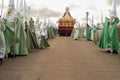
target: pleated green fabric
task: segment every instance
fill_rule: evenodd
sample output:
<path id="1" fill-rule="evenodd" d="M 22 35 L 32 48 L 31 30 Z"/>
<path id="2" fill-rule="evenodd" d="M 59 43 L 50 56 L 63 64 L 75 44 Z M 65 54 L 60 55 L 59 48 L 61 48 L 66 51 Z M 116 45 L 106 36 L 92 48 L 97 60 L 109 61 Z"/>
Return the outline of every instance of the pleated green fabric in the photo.
<path id="1" fill-rule="evenodd" d="M 48 39 L 54 39 L 55 35 L 54 31 L 51 25 L 49 28 L 48 26 Z"/>
<path id="2" fill-rule="evenodd" d="M 101 37 L 99 41 L 99 45 L 97 45 L 101 48 L 110 48 L 110 47 L 114 50 L 118 50 L 119 48 L 119 41 L 117 27 L 118 22 L 119 24 L 119 19 L 117 18 L 115 18 L 115 20 L 111 25 L 111 27 L 108 32 L 109 20 L 110 19 L 106 18 L 104 26 Z"/>
<path id="3" fill-rule="evenodd" d="M 1 24 L 0 22 L 1 26 L 0 24 L 0 40 L 2 43 L 1 47 L 2 49 L 1 50 L 3 51 L 1 53 L 3 54 L 1 55 L 3 59 L 5 56 L 5 51 L 6 47 L 5 42 L 4 30 L 6 29 L 4 22 L 4 19 L 0 19 Z"/>
<path id="4" fill-rule="evenodd" d="M 18 14 L 16 14 L 17 18 L 16 24 L 15 22 L 7 22 L 7 20 L 4 21 L 5 23 L 6 28 L 4 32 L 5 37 L 6 51 L 6 58 L 7 58 L 9 53 L 17 55 L 28 55 L 28 50 L 26 40 L 26 36 L 23 26 L 22 17 Z"/>
<path id="5" fill-rule="evenodd" d="M 22 17 L 18 14 L 17 15 L 18 18 L 16 23 L 15 26 L 16 27 L 15 30 L 17 31 L 14 32 L 16 37 L 15 40 L 16 42 L 17 37 L 19 41 L 18 42 L 15 46 L 15 51 L 16 49 L 15 53 L 18 55 L 27 55 L 28 53 L 27 42 L 26 41 L 27 37 L 26 39 L 26 34 L 24 28 Z"/>
<path id="6" fill-rule="evenodd" d="M 73 38 L 74 38 L 74 35 L 75 29 L 73 29 L 71 34 L 70 37 Z"/>
<path id="7" fill-rule="evenodd" d="M 110 41 L 112 49 L 114 50 L 118 50 L 119 46 L 119 40 L 117 28 L 117 24 L 119 23 L 119 19 L 117 18 L 114 19 L 116 20 L 112 23 L 112 27 L 110 29 L 110 33 L 111 43 Z"/>
<path id="8" fill-rule="evenodd" d="M 86 34 L 86 38 L 89 42 L 91 39 L 91 28 L 87 23 Z"/>
<path id="9" fill-rule="evenodd" d="M 49 44 L 45 38 L 46 37 L 41 35 L 41 42 L 40 47 L 47 48 L 45 47 L 50 47 L 50 45 Z"/>
<path id="10" fill-rule="evenodd" d="M 108 29 L 109 24 L 109 20 L 106 16 L 104 26 L 102 31 L 100 39 L 98 45 L 100 48 L 110 48 L 110 43 L 109 45 L 110 41 L 110 37 Z"/>
<path id="11" fill-rule="evenodd" d="M 14 32 L 10 29 L 11 28 L 7 26 L 7 21 L 5 19 L 4 22 L 6 28 L 3 33 L 4 33 L 5 41 L 5 49 L 6 47 L 5 52 L 5 58 L 8 58 L 8 54 L 11 52 L 15 52 L 16 51 L 11 51 L 11 47 L 15 46 L 14 45 L 14 34 L 15 36 Z"/>
<path id="12" fill-rule="evenodd" d="M 40 45 L 39 44 L 35 33 L 31 31 L 32 30 L 28 28 L 26 32 L 27 36 L 27 46 L 29 51 L 33 50 L 31 49 L 36 49 L 40 48 Z"/>

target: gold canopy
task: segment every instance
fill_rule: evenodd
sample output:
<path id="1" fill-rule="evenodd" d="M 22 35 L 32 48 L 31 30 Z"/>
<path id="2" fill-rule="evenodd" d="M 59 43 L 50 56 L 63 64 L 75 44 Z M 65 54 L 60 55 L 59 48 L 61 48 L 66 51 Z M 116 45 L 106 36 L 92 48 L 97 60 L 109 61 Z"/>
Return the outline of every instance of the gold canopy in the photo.
<path id="1" fill-rule="evenodd" d="M 70 8 L 66 7 L 66 11 L 63 16 L 63 17 L 58 20 L 59 26 L 60 26 L 63 27 L 61 26 L 68 27 L 73 27 L 75 23 L 76 20 L 70 15 L 69 9 Z"/>

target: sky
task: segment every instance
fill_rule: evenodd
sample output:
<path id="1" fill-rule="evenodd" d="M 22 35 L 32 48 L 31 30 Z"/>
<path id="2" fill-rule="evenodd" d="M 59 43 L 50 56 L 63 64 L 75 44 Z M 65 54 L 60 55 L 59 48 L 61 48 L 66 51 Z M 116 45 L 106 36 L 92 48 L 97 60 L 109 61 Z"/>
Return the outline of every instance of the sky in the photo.
<path id="1" fill-rule="evenodd" d="M 71 15 L 79 22 L 80 22 L 85 18 L 87 10 L 89 13 L 89 18 L 91 19 L 93 14 L 94 18 L 95 19 L 93 20 L 98 21 L 100 20 L 101 10 L 103 14 L 103 17 L 109 16 L 109 11 L 107 10 L 111 9 L 112 0 L 26 0 L 27 7 L 28 5 L 31 9 L 31 15 L 34 16 L 38 17 L 38 14 L 40 18 L 48 17 L 52 18 L 56 18 L 57 19 L 63 16 L 66 7 L 69 7 Z M 120 0 L 117 0 L 117 6 L 118 18 L 120 15 Z M 4 0 L 4 7 L 7 8 L 9 0 L 8 2 L 8 0 Z M 0 0 L 1 2 L 0 1 L 0 5 L 1 7 L 2 0 Z M 15 0 L 15 4 L 17 1 L 18 0 Z"/>

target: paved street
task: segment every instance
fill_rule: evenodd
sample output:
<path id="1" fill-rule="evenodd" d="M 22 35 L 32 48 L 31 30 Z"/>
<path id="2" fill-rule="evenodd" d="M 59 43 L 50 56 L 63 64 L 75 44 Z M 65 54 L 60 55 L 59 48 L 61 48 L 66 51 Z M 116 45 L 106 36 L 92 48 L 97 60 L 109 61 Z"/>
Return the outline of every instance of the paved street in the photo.
<path id="1" fill-rule="evenodd" d="M 48 48 L 44 49 L 33 50 L 28 56 L 21 56 L 17 57 L 14 59 L 9 58 L 4 60 L 2 65 L 0 65 L 0 80 L 120 80 L 120 55 L 115 55 L 107 53 L 99 48 L 91 41 L 86 41 L 85 39 L 75 40 L 74 40 L 69 37 L 61 37 L 57 36 L 55 39 L 49 40 L 49 44 L 52 45 Z"/>

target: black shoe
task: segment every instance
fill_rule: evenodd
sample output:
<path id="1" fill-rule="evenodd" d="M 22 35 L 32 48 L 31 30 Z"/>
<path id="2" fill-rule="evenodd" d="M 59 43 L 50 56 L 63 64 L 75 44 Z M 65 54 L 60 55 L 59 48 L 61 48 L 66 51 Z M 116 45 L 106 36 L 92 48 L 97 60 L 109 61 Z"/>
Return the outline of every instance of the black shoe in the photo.
<path id="1" fill-rule="evenodd" d="M 114 54 L 118 54 L 117 50 L 113 50 L 112 54 L 113 53 Z"/>
<path id="2" fill-rule="evenodd" d="M 3 59 L 1 57 L 0 60 L 0 65 L 3 63 Z"/>
<path id="3" fill-rule="evenodd" d="M 11 57 L 13 60 L 16 56 L 14 53 L 11 53 Z"/>
<path id="4" fill-rule="evenodd" d="M 111 51 L 109 50 L 107 50 L 107 53 L 111 53 Z"/>

